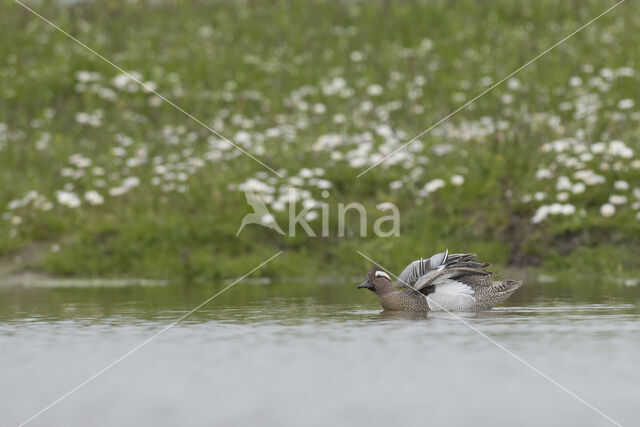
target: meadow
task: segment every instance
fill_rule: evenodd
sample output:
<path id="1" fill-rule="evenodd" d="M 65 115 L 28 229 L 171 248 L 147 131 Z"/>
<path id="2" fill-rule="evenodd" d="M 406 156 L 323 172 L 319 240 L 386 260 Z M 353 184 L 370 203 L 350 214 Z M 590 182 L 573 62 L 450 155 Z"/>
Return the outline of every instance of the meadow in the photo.
<path id="1" fill-rule="evenodd" d="M 362 274 L 370 264 L 354 251 L 361 250 L 398 271 L 411 260 L 440 251 L 475 252 L 498 266 L 530 267 L 557 274 L 637 276 L 640 233 L 640 13 L 636 2 L 625 2 L 366 173 L 358 175 L 615 3 L 598 1 L 370 1 L 159 1 L 29 2 L 36 11 L 144 83 L 145 88 L 11 0 L 0 0 L 0 233 L 0 270 L 7 274 L 28 271 L 50 276 L 181 279 L 196 282 L 240 276 L 281 249 L 284 255 L 255 274 L 264 277 L 341 278 Z M 358 216 L 350 216 L 346 236 L 286 237 L 252 224 L 235 237 L 243 216 L 251 211 L 245 203 L 245 188 L 262 196 L 279 223 L 286 223 L 287 212 L 283 195 L 293 191 L 300 204 L 309 208 L 308 223 L 319 230 L 319 204 L 362 203 L 373 218 L 382 215 L 375 206 L 391 202 L 402 212 L 399 237 L 358 236 Z M 261 165 L 147 89 L 156 91 L 267 165 Z"/>

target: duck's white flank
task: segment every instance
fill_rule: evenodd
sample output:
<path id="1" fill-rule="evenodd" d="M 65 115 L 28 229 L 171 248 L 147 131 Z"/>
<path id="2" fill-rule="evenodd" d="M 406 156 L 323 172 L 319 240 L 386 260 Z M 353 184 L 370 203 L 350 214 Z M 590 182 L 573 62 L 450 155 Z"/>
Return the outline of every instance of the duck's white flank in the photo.
<path id="1" fill-rule="evenodd" d="M 435 284 L 434 292 L 427 295 L 426 299 L 431 311 L 441 311 L 445 310 L 456 311 L 461 311 L 474 310 L 476 305 L 476 300 L 473 295 L 475 292 L 471 287 L 459 281 L 448 279 L 439 279 Z"/>

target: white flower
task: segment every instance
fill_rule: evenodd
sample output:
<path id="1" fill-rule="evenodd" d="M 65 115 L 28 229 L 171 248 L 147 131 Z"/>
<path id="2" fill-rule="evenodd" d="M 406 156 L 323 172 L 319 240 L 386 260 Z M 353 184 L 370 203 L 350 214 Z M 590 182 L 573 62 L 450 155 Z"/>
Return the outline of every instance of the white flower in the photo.
<path id="1" fill-rule="evenodd" d="M 403 182 L 400 180 L 395 180 L 397 181 L 392 181 L 389 185 L 391 190 L 397 190 L 403 187 Z"/>
<path id="2" fill-rule="evenodd" d="M 433 41 L 430 39 L 428 38 L 426 38 L 422 40 L 420 44 L 420 49 L 424 51 L 428 51 L 432 49 L 433 45 Z"/>
<path id="3" fill-rule="evenodd" d="M 104 202 L 104 198 L 101 194 L 94 190 L 89 190 L 91 191 L 87 191 L 84 195 L 85 200 L 86 200 L 92 205 L 99 205 L 103 203 Z"/>
<path id="4" fill-rule="evenodd" d="M 583 152 L 585 153 L 581 153 L 579 157 L 582 162 L 588 162 L 594 159 L 592 154 L 588 152 Z"/>
<path id="5" fill-rule="evenodd" d="M 23 206 L 24 204 L 23 200 L 19 199 L 17 199 L 9 202 L 8 207 L 9 210 L 13 210 Z"/>
<path id="6" fill-rule="evenodd" d="M 445 182 L 441 179 L 437 178 L 438 179 L 434 179 L 426 184 L 425 184 L 424 189 L 428 195 L 429 192 L 430 193 L 434 192 L 441 188 L 445 186 Z"/>
<path id="7" fill-rule="evenodd" d="M 592 170 L 581 170 L 574 173 L 573 177 L 580 180 L 584 181 L 588 185 L 592 185 L 601 184 L 605 182 L 606 180 L 603 176 L 595 174 Z"/>
<path id="8" fill-rule="evenodd" d="M 627 159 L 633 158 L 634 151 L 630 148 L 622 141 L 611 141 L 609 145 L 609 151 L 608 149 L 609 154 L 621 157 Z"/>
<path id="9" fill-rule="evenodd" d="M 562 205 L 559 203 L 553 203 L 553 204 L 549 206 L 549 213 L 553 215 L 557 215 L 561 213 L 562 213 Z"/>
<path id="10" fill-rule="evenodd" d="M 383 88 L 382 86 L 377 84 L 374 84 L 367 87 L 367 91 L 368 95 L 373 96 L 378 96 L 382 94 L 383 92 Z"/>
<path id="11" fill-rule="evenodd" d="M 536 211 L 536 212 L 532 218 L 532 223 L 537 224 L 541 222 L 546 219 L 549 213 L 549 207 L 546 205 L 541 205 Z"/>
<path id="12" fill-rule="evenodd" d="M 627 201 L 627 197 L 623 195 L 611 195 L 609 199 L 609 202 L 614 205 L 621 205 L 626 203 Z"/>
<path id="13" fill-rule="evenodd" d="M 450 144 L 437 144 L 439 145 L 434 145 L 432 148 L 433 153 L 437 156 L 442 156 L 447 154 L 453 151 L 453 146 Z"/>
<path id="14" fill-rule="evenodd" d="M 618 102 L 618 108 L 622 110 L 629 109 L 634 107 L 635 103 L 633 99 L 623 99 Z"/>
<path id="15" fill-rule="evenodd" d="M 569 80 L 569 85 L 573 87 L 577 87 L 582 85 L 582 80 L 580 77 L 576 76 L 572 76 Z"/>
<path id="16" fill-rule="evenodd" d="M 101 76 L 98 73 L 81 70 L 75 73 L 75 78 L 80 82 L 86 83 L 94 81 L 100 80 Z"/>
<path id="17" fill-rule="evenodd" d="M 509 104 L 513 102 L 513 95 L 506 93 L 501 96 L 501 102 L 505 104 Z"/>
<path id="18" fill-rule="evenodd" d="M 158 87 L 157 83 L 156 83 L 152 81 L 148 81 L 144 82 L 144 89 L 148 92 L 152 92 L 156 91 Z"/>
<path id="19" fill-rule="evenodd" d="M 268 214 L 264 214 L 260 219 L 260 222 L 265 225 L 269 225 L 270 224 L 275 223 L 275 219 L 272 214 L 266 213 Z"/>
<path id="20" fill-rule="evenodd" d="M 121 157 L 125 156 L 126 154 L 126 150 L 123 148 L 118 146 L 112 148 L 111 152 L 114 156 Z"/>
<path id="21" fill-rule="evenodd" d="M 76 122 L 96 127 L 100 126 L 102 123 L 101 118 L 102 120 L 103 112 L 102 110 L 96 110 L 91 114 L 84 112 L 80 112 L 76 113 L 75 118 Z"/>
<path id="22" fill-rule="evenodd" d="M 364 59 L 364 55 L 361 52 L 357 51 L 352 51 L 350 55 L 350 59 L 354 62 L 359 62 L 363 60 Z"/>
<path id="23" fill-rule="evenodd" d="M 99 90 L 98 94 L 101 98 L 109 100 L 113 100 L 112 101 L 117 99 L 117 95 L 116 92 L 109 88 L 104 87 Z"/>
<path id="24" fill-rule="evenodd" d="M 307 168 L 303 168 L 299 171 L 298 176 L 305 179 L 306 179 L 310 178 L 314 176 L 314 174 L 312 170 Z"/>
<path id="25" fill-rule="evenodd" d="M 571 182 L 568 177 L 564 176 L 560 176 L 557 180 L 556 187 L 556 189 L 560 191 L 565 190 L 569 190 L 573 187 L 572 186 Z"/>
<path id="26" fill-rule="evenodd" d="M 346 122 L 346 116 L 343 114 L 339 113 L 334 115 L 332 119 L 335 124 L 342 124 Z"/>
<path id="27" fill-rule="evenodd" d="M 61 190 L 56 192 L 56 196 L 57 200 L 61 205 L 66 206 L 72 208 L 76 208 L 80 206 L 81 202 L 80 198 L 74 193 L 70 191 L 65 191 Z"/>
<path id="28" fill-rule="evenodd" d="M 556 199 L 559 201 L 563 202 L 568 200 L 569 198 L 569 194 L 566 192 L 561 192 L 557 194 Z"/>
<path id="29" fill-rule="evenodd" d="M 549 169 L 541 168 L 543 169 L 539 169 L 536 173 L 536 177 L 538 180 L 550 178 L 552 177 L 552 173 Z"/>
<path id="30" fill-rule="evenodd" d="M 112 84 L 118 89 L 122 90 L 126 90 L 130 92 L 135 92 L 138 88 L 136 81 L 141 81 L 143 77 L 140 73 L 134 71 L 129 73 L 123 73 L 116 76 L 112 79 Z"/>
<path id="31" fill-rule="evenodd" d="M 285 210 L 286 209 L 286 205 L 283 201 L 279 200 L 276 200 L 271 206 L 271 208 L 275 211 L 281 212 Z"/>
<path id="32" fill-rule="evenodd" d="M 109 189 L 109 195 L 114 196 L 120 196 L 128 192 L 129 190 L 129 188 L 122 186 L 118 187 L 114 187 Z"/>
<path id="33" fill-rule="evenodd" d="M 479 84 L 482 86 L 490 86 L 493 82 L 492 78 L 488 76 L 484 76 L 479 80 Z"/>
<path id="34" fill-rule="evenodd" d="M 571 187 L 571 191 L 575 194 L 583 194 L 586 189 L 586 187 L 584 183 L 578 182 Z"/>
<path id="35" fill-rule="evenodd" d="M 521 87 L 521 83 L 517 78 L 513 77 L 507 81 L 507 85 L 510 90 L 519 90 Z"/>
<path id="36" fill-rule="evenodd" d="M 610 217 L 614 215 L 616 210 L 614 205 L 607 203 L 600 207 L 600 212 L 602 216 L 606 217 Z"/>
<path id="37" fill-rule="evenodd" d="M 85 157 L 80 154 L 75 154 L 70 157 L 69 161 L 77 167 L 80 168 L 86 168 L 90 166 L 92 162 L 90 159 Z"/>
<path id="38" fill-rule="evenodd" d="M 123 182 L 122 186 L 127 188 L 130 189 L 136 187 L 140 184 L 140 181 L 138 177 L 132 176 L 131 177 L 127 177 Z"/>
<path id="39" fill-rule="evenodd" d="M 537 201 L 541 201 L 545 199 L 546 197 L 546 193 L 544 192 L 536 192 L 534 195 L 534 199 Z"/>
<path id="40" fill-rule="evenodd" d="M 315 184 L 317 188 L 325 190 L 329 189 L 332 187 L 332 183 L 329 181 L 325 179 L 317 179 Z"/>
<path id="41" fill-rule="evenodd" d="M 454 103 L 461 103 L 465 101 L 466 99 L 466 94 L 463 92 L 454 92 L 451 98 Z"/>
<path id="42" fill-rule="evenodd" d="M 129 82 L 130 79 L 128 75 L 124 74 L 120 74 L 118 75 L 112 79 L 112 84 L 118 88 L 119 89 L 126 87 Z"/>
<path id="43" fill-rule="evenodd" d="M 576 211 L 575 206 L 574 206 L 570 204 L 563 204 L 561 210 L 561 214 L 566 215 L 573 215 Z"/>
<path id="44" fill-rule="evenodd" d="M 317 211 L 310 211 L 306 213 L 304 217 L 306 221 L 312 221 L 316 219 L 319 215 Z"/>
<path id="45" fill-rule="evenodd" d="M 319 206 L 319 202 L 313 199 L 304 199 L 302 203 L 303 208 L 308 209 L 306 208 L 311 209 L 317 206 Z"/>
<path id="46" fill-rule="evenodd" d="M 289 183 L 295 186 L 303 186 L 304 184 L 304 182 L 302 178 L 295 176 L 289 178 Z"/>
<path id="47" fill-rule="evenodd" d="M 238 191 L 252 191 L 258 193 L 271 193 L 275 192 L 275 188 L 257 179 L 253 178 L 250 178 L 238 186 Z"/>
<path id="48" fill-rule="evenodd" d="M 89 113 L 83 112 L 79 112 L 75 114 L 75 121 L 81 124 L 87 124 L 91 122 L 91 116 Z"/>
<path id="49" fill-rule="evenodd" d="M 203 25 L 205 26 L 200 27 L 198 31 L 199 35 L 204 38 L 210 37 L 213 33 L 214 31 L 212 26 L 208 25 Z"/>
<path id="50" fill-rule="evenodd" d="M 614 182 L 614 188 L 617 190 L 621 191 L 625 191 L 629 189 L 629 183 L 623 180 L 619 180 Z"/>
<path id="51" fill-rule="evenodd" d="M 325 105 L 320 103 L 316 103 L 315 105 L 314 103 L 313 109 L 314 113 L 319 114 L 324 114 L 326 111 L 326 107 Z"/>
<path id="52" fill-rule="evenodd" d="M 609 80 L 612 79 L 615 75 L 613 71 L 609 68 L 604 68 L 600 70 L 600 75 L 604 78 Z"/>
<path id="53" fill-rule="evenodd" d="M 251 134 L 245 131 L 240 131 L 235 134 L 234 139 L 236 143 L 243 145 L 250 146 L 252 142 L 251 139 Z"/>
<path id="54" fill-rule="evenodd" d="M 454 186 L 459 186 L 465 183 L 465 178 L 461 175 L 455 174 L 457 175 L 453 175 L 450 180 L 451 182 Z"/>

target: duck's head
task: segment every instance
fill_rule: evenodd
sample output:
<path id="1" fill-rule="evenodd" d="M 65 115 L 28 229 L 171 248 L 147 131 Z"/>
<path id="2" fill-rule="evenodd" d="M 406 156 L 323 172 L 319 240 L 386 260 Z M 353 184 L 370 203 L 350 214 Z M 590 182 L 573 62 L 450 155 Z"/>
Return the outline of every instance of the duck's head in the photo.
<path id="1" fill-rule="evenodd" d="M 358 289 L 365 288 L 370 290 L 376 293 L 383 290 L 393 289 L 393 283 L 388 273 L 387 273 L 379 267 L 375 267 L 367 273 L 366 281 L 357 286 Z"/>

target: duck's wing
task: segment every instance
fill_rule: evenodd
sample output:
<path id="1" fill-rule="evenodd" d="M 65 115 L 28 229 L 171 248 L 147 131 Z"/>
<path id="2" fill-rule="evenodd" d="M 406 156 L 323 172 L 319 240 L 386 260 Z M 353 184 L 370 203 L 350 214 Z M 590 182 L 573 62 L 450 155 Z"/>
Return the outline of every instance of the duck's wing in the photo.
<path id="1" fill-rule="evenodd" d="M 427 258 L 422 258 L 409 264 L 398 277 L 397 284 L 398 287 L 415 287 L 416 282 L 423 276 L 427 274 L 441 265 L 446 261 L 449 256 L 447 249 L 445 252 L 439 253 Z"/>
<path id="2" fill-rule="evenodd" d="M 449 254 L 446 250 L 445 252 L 436 254 L 429 258 L 417 260 L 408 265 L 398 277 L 397 286 L 402 287 L 411 287 L 418 290 L 431 286 L 448 283 L 447 280 L 467 275 L 492 275 L 487 271 L 483 269 L 490 264 L 477 261 L 477 254 Z"/>

